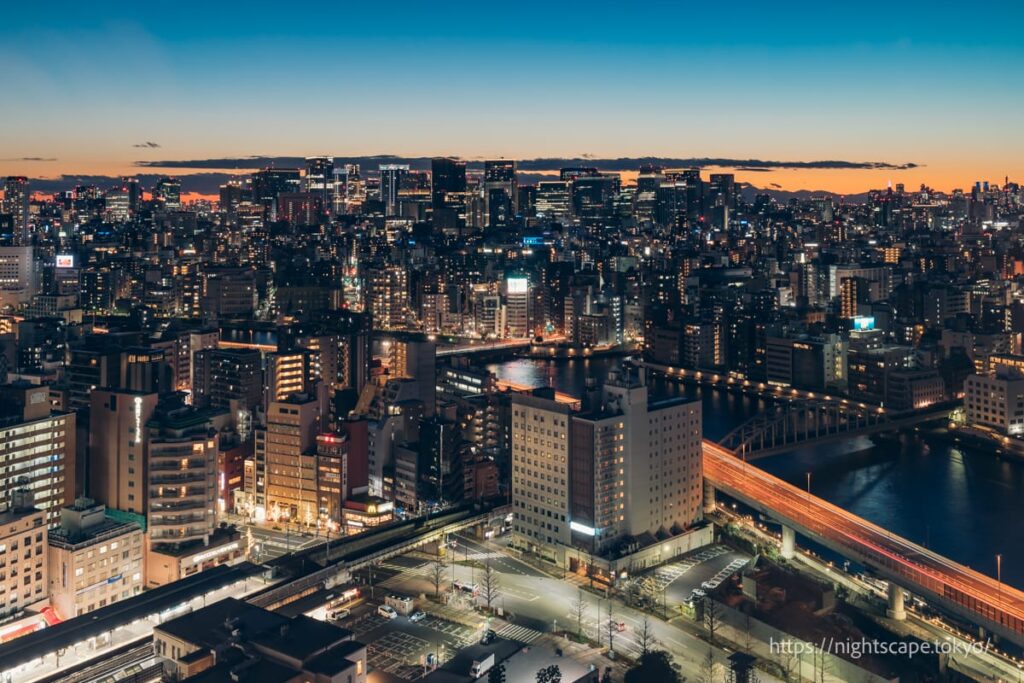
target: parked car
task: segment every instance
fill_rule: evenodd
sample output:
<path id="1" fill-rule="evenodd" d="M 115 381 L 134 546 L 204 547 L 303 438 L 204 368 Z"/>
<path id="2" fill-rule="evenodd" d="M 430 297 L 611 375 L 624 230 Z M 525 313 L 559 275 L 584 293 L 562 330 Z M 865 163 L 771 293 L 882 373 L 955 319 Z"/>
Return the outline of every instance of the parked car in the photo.
<path id="1" fill-rule="evenodd" d="M 351 615 L 351 610 L 347 608 L 343 608 L 339 609 L 333 610 L 327 614 L 329 620 L 336 620 L 334 621 L 345 619 Z"/>
<path id="2" fill-rule="evenodd" d="M 485 645 L 489 645 L 496 639 L 497 635 L 495 631 L 488 628 L 481 637 L 480 644 Z"/>
<path id="3" fill-rule="evenodd" d="M 398 617 L 398 614 L 396 610 L 390 606 L 386 605 L 380 605 L 377 610 L 378 615 L 382 616 L 389 619 L 394 619 Z"/>
<path id="4" fill-rule="evenodd" d="M 421 621 L 426 618 L 426 614 L 422 611 L 416 611 L 411 614 L 409 618 L 411 622 L 415 623 Z"/>

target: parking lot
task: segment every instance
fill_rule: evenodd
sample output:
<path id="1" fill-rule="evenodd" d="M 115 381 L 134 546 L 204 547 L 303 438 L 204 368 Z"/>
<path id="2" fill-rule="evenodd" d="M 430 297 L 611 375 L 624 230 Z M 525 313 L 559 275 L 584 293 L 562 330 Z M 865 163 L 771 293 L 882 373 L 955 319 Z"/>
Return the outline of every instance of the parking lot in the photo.
<path id="1" fill-rule="evenodd" d="M 357 639 L 368 644 L 367 653 L 368 664 L 371 670 L 378 670 L 408 680 L 416 680 L 423 675 L 423 665 L 428 653 L 444 662 L 460 649 L 477 641 L 480 635 L 477 629 L 444 618 L 427 610 L 425 617 L 415 623 L 407 616 L 400 615 L 392 619 L 378 614 L 377 609 L 382 602 L 378 600 L 365 602 L 354 608 L 350 617 L 334 622 L 339 626 L 354 631 Z"/>
<path id="2" fill-rule="evenodd" d="M 749 556 L 721 545 L 713 545 L 694 552 L 678 560 L 656 568 L 641 576 L 637 581 L 641 590 L 649 599 L 667 603 L 671 605 L 683 603 L 690 597 L 694 589 L 713 590 L 731 575 L 743 568 L 750 560 Z"/>

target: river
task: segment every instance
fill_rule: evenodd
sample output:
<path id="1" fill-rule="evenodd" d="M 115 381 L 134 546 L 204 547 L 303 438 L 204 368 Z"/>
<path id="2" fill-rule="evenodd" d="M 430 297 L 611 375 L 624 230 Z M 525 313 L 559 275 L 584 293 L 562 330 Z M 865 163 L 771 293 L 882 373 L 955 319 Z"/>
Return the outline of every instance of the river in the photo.
<path id="1" fill-rule="evenodd" d="M 1024 499 L 1024 463 L 1000 459 L 983 449 L 951 443 L 942 438 L 907 432 L 897 441 L 854 438 L 847 442 L 810 447 L 756 461 L 757 466 L 801 488 L 806 486 L 806 472 L 811 472 L 811 492 L 897 534 L 993 577 L 996 573 L 995 554 L 1002 554 L 1002 579 L 1008 583 L 1024 589 Z M 587 377 L 604 378 L 620 361 L 612 357 L 582 360 L 554 361 L 518 359 L 486 366 L 500 378 L 531 386 L 552 386 L 572 395 L 581 395 Z M 702 400 L 705 438 L 717 440 L 764 408 L 764 401 L 727 392 L 704 390 L 658 379 L 651 382 L 651 391 L 655 396 L 687 395 Z"/>

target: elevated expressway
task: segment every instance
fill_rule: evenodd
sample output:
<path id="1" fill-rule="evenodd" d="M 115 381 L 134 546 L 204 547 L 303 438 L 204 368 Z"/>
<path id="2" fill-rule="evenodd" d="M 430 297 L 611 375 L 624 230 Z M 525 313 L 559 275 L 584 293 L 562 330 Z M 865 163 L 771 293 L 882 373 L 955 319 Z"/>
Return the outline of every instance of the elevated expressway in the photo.
<path id="1" fill-rule="evenodd" d="M 870 569 L 889 582 L 889 615 L 897 620 L 904 617 L 902 588 L 994 634 L 1024 647 L 1024 592 L 1016 589 L 926 549 L 781 480 L 741 460 L 732 451 L 705 440 L 703 451 L 705 485 L 712 491 L 717 490 L 783 524 L 783 556 L 793 556 L 794 531 Z"/>

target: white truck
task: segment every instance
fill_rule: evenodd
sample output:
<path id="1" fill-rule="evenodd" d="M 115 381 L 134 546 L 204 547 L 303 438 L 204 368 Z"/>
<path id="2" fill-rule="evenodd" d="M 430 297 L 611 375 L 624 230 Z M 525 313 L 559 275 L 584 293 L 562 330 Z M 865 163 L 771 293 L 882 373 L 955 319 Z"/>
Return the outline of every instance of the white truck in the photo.
<path id="1" fill-rule="evenodd" d="M 475 679 L 478 679 L 488 672 L 494 665 L 495 661 L 495 655 L 492 653 L 483 657 L 482 659 L 474 660 L 470 670 L 470 676 Z"/>

